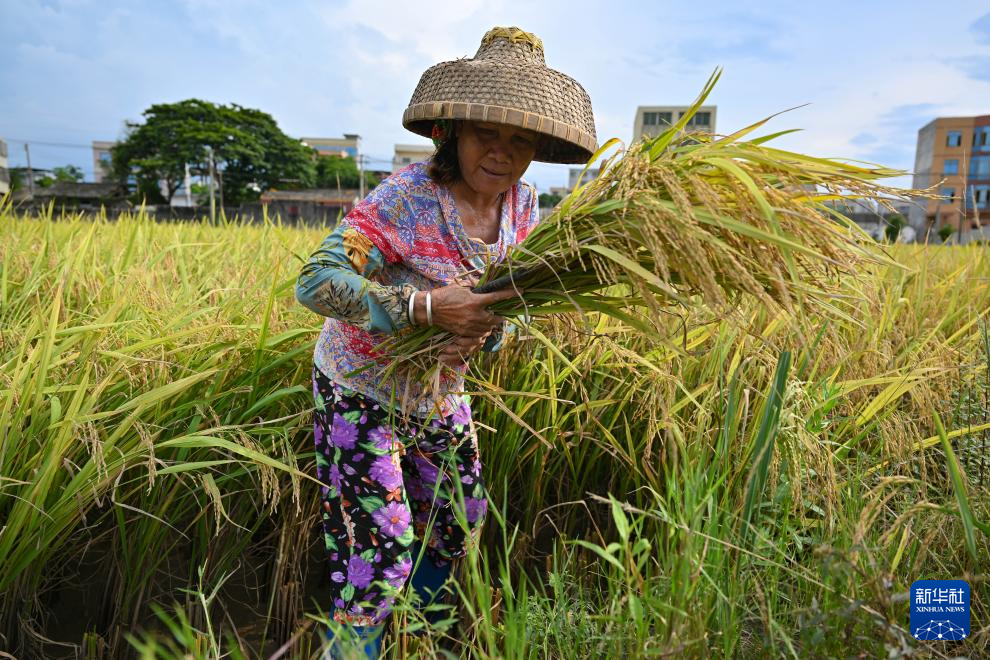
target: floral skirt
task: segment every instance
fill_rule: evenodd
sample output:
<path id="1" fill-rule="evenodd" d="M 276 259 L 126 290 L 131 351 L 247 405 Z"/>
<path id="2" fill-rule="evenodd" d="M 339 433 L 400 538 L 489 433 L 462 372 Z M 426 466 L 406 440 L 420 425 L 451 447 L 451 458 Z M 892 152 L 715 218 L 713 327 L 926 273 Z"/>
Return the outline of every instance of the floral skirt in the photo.
<path id="1" fill-rule="evenodd" d="M 439 566 L 466 554 L 468 543 L 476 541 L 488 509 L 476 437 L 467 400 L 452 415 L 425 423 L 420 420 L 401 420 L 375 401 L 329 380 L 314 364 L 313 387 L 315 401 L 314 430 L 318 479 L 323 483 L 321 503 L 335 620 L 356 625 L 377 625 L 388 615 L 395 597 L 409 579 L 413 561 L 411 545 L 416 537 L 426 544 L 426 559 Z"/>

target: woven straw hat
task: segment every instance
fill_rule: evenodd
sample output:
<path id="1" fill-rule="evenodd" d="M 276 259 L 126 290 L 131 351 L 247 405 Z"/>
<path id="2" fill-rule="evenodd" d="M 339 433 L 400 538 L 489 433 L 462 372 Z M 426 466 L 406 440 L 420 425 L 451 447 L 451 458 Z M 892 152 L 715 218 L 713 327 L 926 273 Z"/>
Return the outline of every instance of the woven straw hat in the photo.
<path id="1" fill-rule="evenodd" d="M 584 88 L 572 78 L 546 66 L 541 39 L 516 27 L 496 27 L 486 33 L 474 58 L 442 62 L 424 72 L 403 115 L 403 126 L 417 134 L 430 138 L 435 119 L 464 119 L 506 124 L 532 130 L 550 137 L 534 156 L 537 161 L 561 163 L 585 163 L 596 149 L 596 135 L 590 98 Z"/>

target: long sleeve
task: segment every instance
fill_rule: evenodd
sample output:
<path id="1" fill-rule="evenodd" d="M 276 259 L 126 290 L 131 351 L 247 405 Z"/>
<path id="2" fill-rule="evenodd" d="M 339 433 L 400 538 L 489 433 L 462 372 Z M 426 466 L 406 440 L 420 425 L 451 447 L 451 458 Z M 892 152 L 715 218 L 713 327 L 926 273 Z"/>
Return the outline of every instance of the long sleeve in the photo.
<path id="1" fill-rule="evenodd" d="M 303 267 L 296 282 L 295 293 L 297 300 L 304 306 L 322 316 L 336 318 L 367 331 L 394 333 L 408 326 L 407 303 L 409 296 L 417 290 L 411 285 L 387 286 L 375 281 L 375 275 L 385 266 L 386 258 L 369 238 L 346 222 L 342 222 L 329 234 Z"/>

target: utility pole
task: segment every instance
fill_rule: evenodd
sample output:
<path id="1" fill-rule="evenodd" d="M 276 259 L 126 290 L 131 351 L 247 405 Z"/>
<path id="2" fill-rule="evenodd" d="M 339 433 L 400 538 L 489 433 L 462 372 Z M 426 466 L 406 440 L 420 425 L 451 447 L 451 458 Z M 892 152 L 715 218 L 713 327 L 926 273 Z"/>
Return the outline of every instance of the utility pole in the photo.
<path id="1" fill-rule="evenodd" d="M 29 144 L 25 141 L 24 147 L 27 163 L 27 175 L 30 195 L 33 199 L 35 193 L 34 186 L 34 180 L 30 157 Z"/>
<path id="2" fill-rule="evenodd" d="M 357 136 L 357 161 L 359 176 L 359 199 L 364 199 L 365 193 L 364 191 L 365 187 L 363 164 L 363 155 L 360 149 L 360 136 Z"/>
<path id="3" fill-rule="evenodd" d="M 187 162 L 184 167 L 184 180 L 183 184 L 185 191 L 185 198 L 187 207 L 192 207 L 191 184 L 191 179 L 189 165 Z"/>
<path id="4" fill-rule="evenodd" d="M 210 221 L 211 225 L 215 225 L 216 208 L 215 205 L 215 171 L 214 156 L 212 146 L 207 145 L 209 174 L 210 178 L 209 186 L 210 208 Z"/>

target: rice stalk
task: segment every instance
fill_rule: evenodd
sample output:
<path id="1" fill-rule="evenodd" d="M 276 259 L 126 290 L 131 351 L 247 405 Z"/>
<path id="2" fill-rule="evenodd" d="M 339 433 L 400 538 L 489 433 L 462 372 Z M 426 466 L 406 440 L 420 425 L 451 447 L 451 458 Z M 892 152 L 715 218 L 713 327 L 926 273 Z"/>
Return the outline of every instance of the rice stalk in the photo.
<path id="1" fill-rule="evenodd" d="M 845 307 L 854 294 L 848 281 L 869 264 L 900 268 L 861 229 L 823 205 L 827 200 L 903 198 L 908 191 L 881 185 L 880 180 L 903 172 L 808 156 L 766 146 L 773 136 L 744 139 L 768 119 L 724 137 L 685 133 L 686 123 L 712 90 L 721 72 L 716 71 L 683 119 L 664 132 L 605 158 L 597 177 L 577 187 L 502 262 L 487 269 L 475 291 L 480 293 L 511 287 L 520 295 L 492 306 L 493 311 L 522 323 L 563 311 L 606 314 L 645 336 L 656 336 L 664 317 L 701 305 L 732 318 L 742 298 L 754 299 L 771 313 L 816 312 L 849 320 Z M 437 349 L 452 338 L 445 330 L 419 327 L 386 341 L 381 347 L 391 358 L 387 373 L 403 371 L 419 375 L 425 383 L 437 383 Z M 616 147 L 617 139 L 606 143 L 592 161 Z"/>

